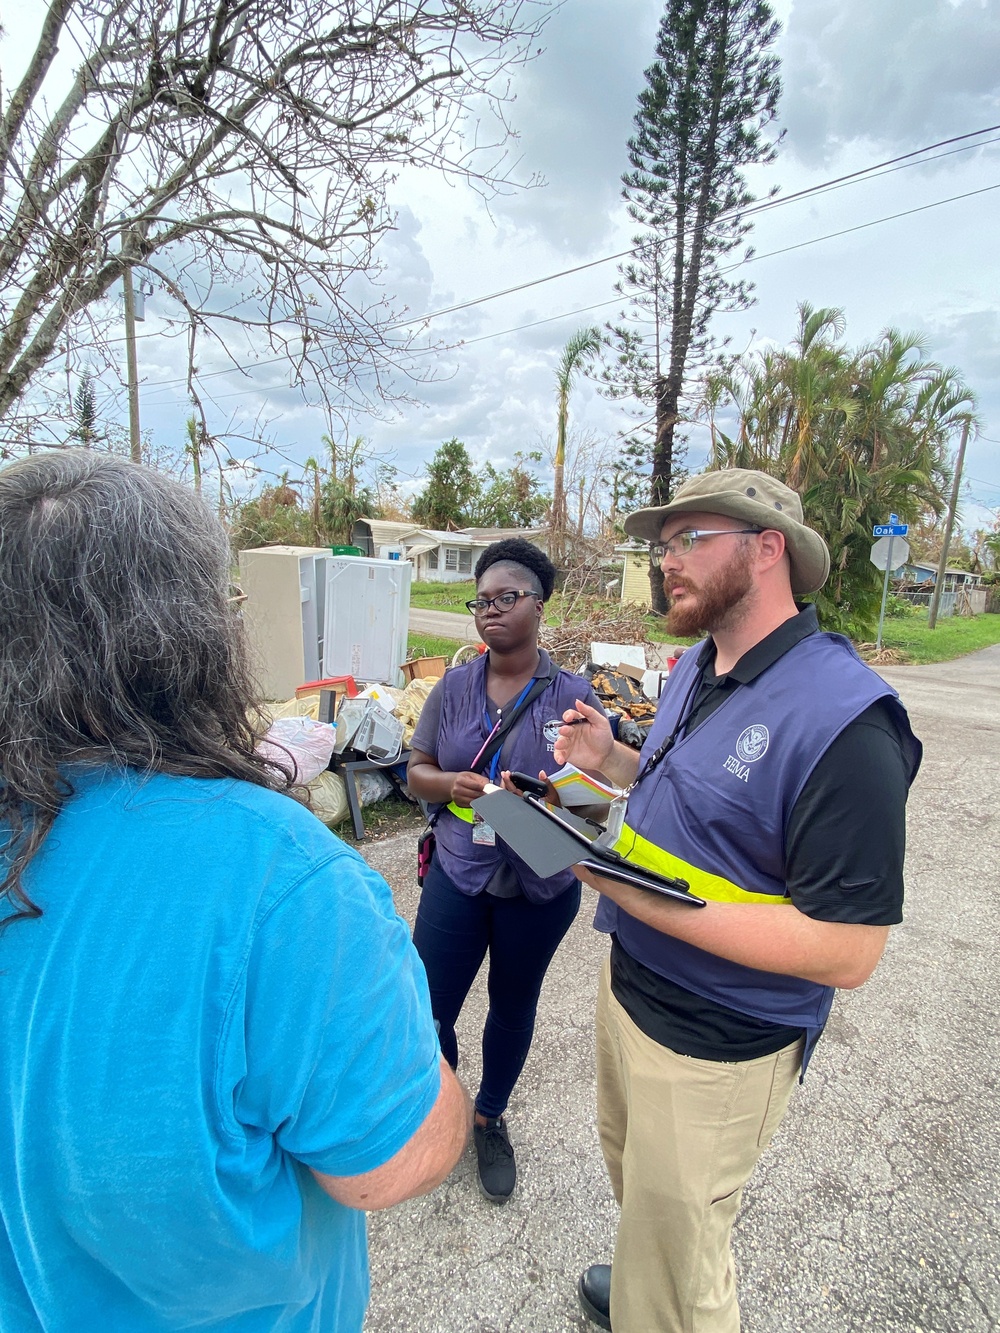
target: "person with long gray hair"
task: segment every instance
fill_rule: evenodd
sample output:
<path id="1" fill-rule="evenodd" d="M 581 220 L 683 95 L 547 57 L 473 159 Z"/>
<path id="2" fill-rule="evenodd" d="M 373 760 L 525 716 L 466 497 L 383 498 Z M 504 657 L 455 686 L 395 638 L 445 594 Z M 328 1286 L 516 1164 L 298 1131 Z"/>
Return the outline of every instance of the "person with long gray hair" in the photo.
<path id="1" fill-rule="evenodd" d="M 228 599 L 229 550 L 223 528 L 197 497 L 175 481 L 117 458 L 78 449 L 33 455 L 0 470 L 0 1148 L 0 1306 L 4 1333 L 59 1329 L 128 1333 L 196 1327 L 233 1332 L 360 1330 L 369 1289 L 363 1209 L 381 1208 L 431 1189 L 450 1171 L 465 1145 L 470 1117 L 466 1096 L 439 1054 L 422 968 L 384 882 L 291 795 L 291 778 L 256 753 L 261 721 L 239 621 Z"/>

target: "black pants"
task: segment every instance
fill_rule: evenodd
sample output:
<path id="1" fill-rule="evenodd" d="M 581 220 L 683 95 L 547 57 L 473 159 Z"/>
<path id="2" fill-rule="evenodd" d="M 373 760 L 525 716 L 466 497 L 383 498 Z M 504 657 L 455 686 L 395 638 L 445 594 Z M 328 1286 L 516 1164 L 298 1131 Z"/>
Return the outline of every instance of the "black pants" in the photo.
<path id="1" fill-rule="evenodd" d="M 434 1018 L 439 1022 L 442 1054 L 454 1069 L 459 1061 L 454 1024 L 488 950 L 489 954 L 489 1010 L 482 1038 L 483 1074 L 475 1108 L 488 1118 L 502 1114 L 529 1052 L 542 982 L 550 962 L 579 909 L 581 894 L 579 882 L 545 904 L 533 904 L 523 897 L 501 899 L 483 892 L 474 896 L 463 894 L 443 871 L 436 855 L 424 882 L 412 939 L 427 972 Z"/>

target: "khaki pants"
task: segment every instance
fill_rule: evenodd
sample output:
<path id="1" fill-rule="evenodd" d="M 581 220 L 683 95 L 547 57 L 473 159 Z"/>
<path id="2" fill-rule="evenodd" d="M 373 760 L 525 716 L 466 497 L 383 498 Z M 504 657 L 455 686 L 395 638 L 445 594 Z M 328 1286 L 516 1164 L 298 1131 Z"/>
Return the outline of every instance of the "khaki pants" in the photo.
<path id="1" fill-rule="evenodd" d="M 643 1034 L 611 993 L 609 962 L 602 972 L 597 1014 L 598 1121 L 602 1147 L 621 1216 L 612 1268 L 611 1317 L 614 1333 L 738 1333 L 740 1322 L 730 1236 L 745 1183 L 784 1114 L 801 1064 L 802 1042 L 797 1042 L 774 1055 L 732 1064 L 695 1059 L 676 1054 Z"/>

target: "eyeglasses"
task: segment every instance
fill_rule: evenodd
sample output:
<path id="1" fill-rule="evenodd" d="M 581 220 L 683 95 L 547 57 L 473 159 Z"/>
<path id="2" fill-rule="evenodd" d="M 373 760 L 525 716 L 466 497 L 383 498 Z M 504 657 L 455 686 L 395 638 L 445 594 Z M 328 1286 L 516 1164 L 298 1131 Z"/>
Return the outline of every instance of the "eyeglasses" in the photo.
<path id="1" fill-rule="evenodd" d="M 759 534 L 762 529 L 752 528 L 750 529 L 701 530 L 690 530 L 676 534 L 667 542 L 650 543 L 650 559 L 653 564 L 659 564 L 666 554 L 676 558 L 688 555 L 697 541 L 720 535 L 734 535 Z"/>
<path id="2" fill-rule="evenodd" d="M 481 598 L 476 598 L 465 603 L 468 611 L 474 615 L 484 614 L 491 607 L 495 607 L 500 614 L 512 609 L 520 598 L 531 597 L 541 600 L 541 594 L 532 588 L 527 590 L 510 591 L 502 593 L 491 599 Z"/>

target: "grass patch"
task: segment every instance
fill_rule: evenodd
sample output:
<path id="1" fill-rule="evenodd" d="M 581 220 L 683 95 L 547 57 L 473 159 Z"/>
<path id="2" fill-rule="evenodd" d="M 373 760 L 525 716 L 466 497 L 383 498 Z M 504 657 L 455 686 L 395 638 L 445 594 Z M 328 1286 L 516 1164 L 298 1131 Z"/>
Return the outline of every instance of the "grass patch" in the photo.
<path id="1" fill-rule="evenodd" d="M 461 645 L 460 641 L 419 633 L 409 633 L 408 638 L 408 658 L 435 656 L 444 656 L 450 661 L 452 656 Z"/>
<path id="2" fill-rule="evenodd" d="M 914 615 L 898 618 L 886 618 L 883 628 L 883 645 L 904 654 L 907 661 L 914 664 L 926 664 L 951 660 L 1000 642 L 1000 614 L 988 613 L 973 617 L 952 616 L 939 620 L 933 631 L 928 627 L 926 611 L 920 610 Z"/>
<path id="3" fill-rule="evenodd" d="M 412 584 L 410 598 L 413 607 L 458 613 L 464 615 L 469 615 L 465 603 L 475 597 L 475 582 L 470 580 L 452 583 L 430 582 L 421 582 Z"/>

